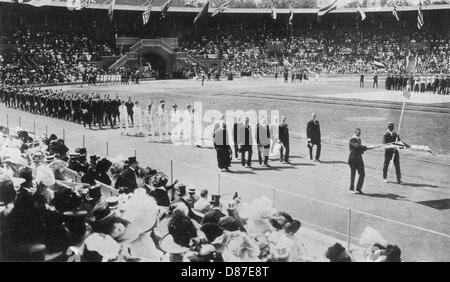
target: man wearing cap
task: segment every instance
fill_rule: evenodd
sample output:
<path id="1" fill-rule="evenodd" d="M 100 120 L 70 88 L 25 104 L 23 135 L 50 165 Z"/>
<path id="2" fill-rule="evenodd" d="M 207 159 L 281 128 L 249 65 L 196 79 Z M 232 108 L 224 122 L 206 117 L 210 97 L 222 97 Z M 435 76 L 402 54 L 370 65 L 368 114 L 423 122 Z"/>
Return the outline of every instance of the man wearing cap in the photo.
<path id="1" fill-rule="evenodd" d="M 188 189 L 188 193 L 189 195 L 186 200 L 186 201 L 190 208 L 194 208 L 194 205 L 199 198 L 196 194 L 196 189 L 191 187 L 191 188 Z"/>
<path id="2" fill-rule="evenodd" d="M 383 179 L 386 184 L 388 182 L 387 177 L 389 164 L 392 159 L 394 164 L 398 184 L 402 184 L 401 177 L 400 163 L 399 156 L 399 152 L 397 148 L 388 146 L 385 149 L 383 169 Z M 389 121 L 387 131 L 383 137 L 383 144 L 386 144 L 395 142 L 400 141 L 400 137 L 394 130 L 394 123 Z"/>
<path id="3" fill-rule="evenodd" d="M 201 223 L 203 225 L 207 223 L 209 223 L 218 224 L 220 219 L 226 215 L 221 212 L 220 205 L 220 195 L 212 195 L 212 198 L 210 202 L 212 210 L 206 213 Z"/>
<path id="4" fill-rule="evenodd" d="M 129 157 L 127 162 L 128 168 L 123 171 L 119 176 L 115 184 L 115 188 L 120 190 L 121 193 L 133 193 L 136 188 L 137 188 L 136 175 L 137 170 L 138 166 L 138 162 L 135 157 Z"/>

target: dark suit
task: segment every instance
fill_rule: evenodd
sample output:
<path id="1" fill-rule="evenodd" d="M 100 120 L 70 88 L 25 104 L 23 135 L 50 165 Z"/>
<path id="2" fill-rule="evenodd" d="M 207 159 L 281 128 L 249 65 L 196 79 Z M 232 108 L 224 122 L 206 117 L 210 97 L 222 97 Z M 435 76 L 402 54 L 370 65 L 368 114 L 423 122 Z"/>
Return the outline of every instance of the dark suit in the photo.
<path id="1" fill-rule="evenodd" d="M 214 209 L 206 213 L 201 223 L 202 225 L 208 223 L 218 224 L 221 218 L 227 216 L 218 209 Z"/>
<path id="2" fill-rule="evenodd" d="M 127 193 L 132 193 L 137 188 L 136 175 L 135 171 L 131 168 L 127 168 L 120 174 L 115 184 L 115 188 L 118 189 L 123 187 L 122 192 Z"/>
<path id="3" fill-rule="evenodd" d="M 241 162 L 243 166 L 246 164 L 251 167 L 252 151 L 253 140 L 252 137 L 251 129 L 250 125 L 246 125 L 244 124 L 240 126 L 238 134 L 238 138 L 240 146 L 241 158 Z M 248 152 L 248 156 L 247 163 L 245 157 L 245 152 Z"/>
<path id="4" fill-rule="evenodd" d="M 367 147 L 361 144 L 361 139 L 357 137 L 352 137 L 349 142 L 349 148 L 350 152 L 349 156 L 348 161 L 351 171 L 350 190 L 353 191 L 354 189 L 354 183 L 356 171 L 358 171 L 359 176 L 356 189 L 357 191 L 361 191 L 364 181 L 365 174 L 364 165 L 362 155 L 367 149 Z"/>
<path id="5" fill-rule="evenodd" d="M 289 144 L 289 131 L 288 124 L 284 122 L 282 122 L 279 126 L 278 132 L 279 136 L 280 137 L 278 137 L 282 145 L 281 147 L 280 154 L 280 161 L 282 161 L 289 162 L 289 151 L 290 153 Z M 285 148 L 285 153 L 283 152 L 284 150 Z M 284 158 L 283 156 L 284 153 Z"/>
<path id="6" fill-rule="evenodd" d="M 312 159 L 312 155 L 313 145 L 317 146 L 315 159 L 318 160 L 320 159 L 321 147 L 321 137 L 320 124 L 318 120 L 310 120 L 307 125 L 307 130 L 306 135 L 307 133 L 307 138 L 311 140 L 310 142 L 311 146 L 308 146 L 310 157 L 310 159 Z"/>
<path id="7" fill-rule="evenodd" d="M 384 159 L 383 170 L 383 179 L 387 178 L 388 169 L 390 161 L 391 161 L 393 156 L 395 156 L 393 160 L 395 168 L 397 179 L 399 182 L 401 179 L 401 173 L 400 168 L 399 153 L 397 149 L 392 149 L 388 148 L 390 149 L 385 149 Z M 384 144 L 393 142 L 400 141 L 400 137 L 394 131 L 392 135 L 388 132 L 386 132 L 386 133 L 383 137 L 383 142 Z"/>

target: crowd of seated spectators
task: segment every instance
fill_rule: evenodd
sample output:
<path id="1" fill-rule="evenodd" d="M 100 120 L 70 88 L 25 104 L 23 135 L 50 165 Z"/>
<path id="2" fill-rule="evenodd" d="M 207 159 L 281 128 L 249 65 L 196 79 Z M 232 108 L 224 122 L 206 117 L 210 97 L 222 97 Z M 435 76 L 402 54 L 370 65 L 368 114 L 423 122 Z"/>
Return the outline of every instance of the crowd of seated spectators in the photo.
<path id="1" fill-rule="evenodd" d="M 320 257 L 311 255 L 298 232 L 302 224 L 287 212 L 275 210 L 270 200 L 265 195 L 248 203 L 236 193 L 228 198 L 209 194 L 207 190 L 198 191 L 193 187 L 176 182 L 170 183 L 166 174 L 148 167 L 142 169 L 134 156 L 127 160 L 103 158 L 89 153 L 85 148 L 68 149 L 63 140 L 54 135 L 38 137 L 20 128 L 13 130 L 1 127 L 0 132 L 0 261 L 181 261 L 227 262 L 246 261 L 401 261 L 399 248 L 380 239 L 371 243 L 369 248 L 360 255 L 347 250 L 338 243 L 332 246 Z"/>
<path id="2" fill-rule="evenodd" d="M 303 69 L 315 73 L 350 74 L 371 73 L 376 70 L 372 63 L 376 60 L 385 64 L 387 70 L 393 73 L 402 73 L 406 71 L 406 60 L 411 53 L 409 47 L 412 41 L 421 40 L 427 47 L 427 49 L 415 50 L 415 58 L 418 62 L 413 71 L 427 74 L 442 73 L 450 73 L 450 44 L 448 35 L 436 33 L 426 33 L 407 35 L 399 32 L 379 30 L 355 31 L 315 30 L 303 31 L 292 34 L 284 34 L 269 32 L 257 32 L 237 29 L 238 33 L 220 32 L 215 31 L 203 35 L 195 41 L 185 43 L 184 50 L 194 56 L 201 56 L 205 58 L 223 58 L 225 72 L 231 71 L 242 74 L 251 72 L 266 75 L 274 75 L 276 71 L 280 74 L 284 58 L 296 69 Z"/>

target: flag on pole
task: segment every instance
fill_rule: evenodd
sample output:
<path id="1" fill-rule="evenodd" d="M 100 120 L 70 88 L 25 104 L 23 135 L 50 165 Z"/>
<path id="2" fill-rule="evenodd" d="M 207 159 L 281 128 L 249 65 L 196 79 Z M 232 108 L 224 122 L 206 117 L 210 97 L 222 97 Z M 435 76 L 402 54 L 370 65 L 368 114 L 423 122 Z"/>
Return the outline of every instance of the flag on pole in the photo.
<path id="1" fill-rule="evenodd" d="M 273 3 L 271 5 L 271 16 L 273 20 L 276 20 L 277 15 L 276 10 L 276 9 Z"/>
<path id="2" fill-rule="evenodd" d="M 291 2 L 289 6 L 290 15 L 289 20 L 289 25 L 293 26 L 292 25 L 292 21 L 294 16 L 294 12 L 292 2 Z"/>
<path id="3" fill-rule="evenodd" d="M 336 4 L 338 0 L 334 0 L 331 4 L 320 9 L 319 10 L 317 16 L 323 16 L 329 12 L 336 9 L 337 8 Z"/>
<path id="4" fill-rule="evenodd" d="M 196 23 L 200 18 L 208 13 L 209 6 L 210 0 L 208 0 L 202 7 L 200 11 L 197 15 L 194 20 L 194 26 Z"/>
<path id="5" fill-rule="evenodd" d="M 362 9 L 358 1 L 357 3 L 357 11 L 360 13 L 361 17 L 361 21 L 364 21 L 366 17 L 366 15 L 364 11 Z"/>
<path id="6" fill-rule="evenodd" d="M 111 22 L 113 19 L 113 14 L 115 2 L 115 0 L 111 0 L 110 5 L 108 9 L 108 15 Z"/>
<path id="7" fill-rule="evenodd" d="M 283 65 L 285 66 L 294 67 L 288 60 L 283 57 Z"/>
<path id="8" fill-rule="evenodd" d="M 419 4 L 417 19 L 417 25 L 418 29 L 421 29 L 424 24 L 424 22 L 421 3 L 420 1 Z"/>
<path id="9" fill-rule="evenodd" d="M 377 68 L 386 68 L 385 64 L 384 64 L 381 62 L 374 60 L 373 63 Z"/>
<path id="10" fill-rule="evenodd" d="M 77 4 L 80 4 L 76 6 L 76 10 L 81 10 L 81 9 L 89 7 L 91 4 L 95 4 L 97 2 L 94 0 L 80 0 L 82 1 L 77 1 Z"/>
<path id="11" fill-rule="evenodd" d="M 152 8 L 153 0 L 150 0 L 149 4 L 148 5 L 142 15 L 143 19 L 143 25 L 145 26 L 149 21 Z"/>
<path id="12" fill-rule="evenodd" d="M 164 15 L 168 10 L 172 2 L 172 0 L 167 0 L 164 4 L 162 8 L 161 9 L 161 13 Z"/>
<path id="13" fill-rule="evenodd" d="M 405 89 L 403 92 L 403 97 L 404 97 L 409 100 L 411 97 L 411 93 L 409 89 Z"/>
<path id="14" fill-rule="evenodd" d="M 212 13 L 211 17 L 213 17 L 220 13 L 221 13 L 228 9 L 231 3 L 231 0 L 228 0 L 220 6 Z"/>
<path id="15" fill-rule="evenodd" d="M 395 4 L 394 4 L 392 13 L 394 17 L 397 21 L 400 21 L 399 18 L 397 11 L 396 7 L 397 8 Z"/>

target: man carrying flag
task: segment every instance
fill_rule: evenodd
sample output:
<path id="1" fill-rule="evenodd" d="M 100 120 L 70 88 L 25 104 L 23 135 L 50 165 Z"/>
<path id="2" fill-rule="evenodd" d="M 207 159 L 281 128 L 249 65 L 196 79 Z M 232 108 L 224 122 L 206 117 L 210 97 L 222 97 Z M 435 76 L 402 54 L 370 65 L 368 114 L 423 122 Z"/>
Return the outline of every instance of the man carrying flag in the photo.
<path id="1" fill-rule="evenodd" d="M 145 26 L 148 22 L 150 18 L 151 11 L 153 2 L 153 0 L 150 0 L 149 4 L 148 5 L 142 15 L 143 19 L 143 25 Z"/>
<path id="2" fill-rule="evenodd" d="M 357 2 L 357 11 L 360 13 L 361 17 L 361 21 L 364 21 L 366 17 L 366 15 L 364 11 L 362 9 L 358 1 Z"/>
<path id="3" fill-rule="evenodd" d="M 203 6 L 201 9 L 201 10 L 197 15 L 194 20 L 194 26 L 196 23 L 199 19 L 200 18 L 208 13 L 210 0 L 208 0 Z"/>
<path id="4" fill-rule="evenodd" d="M 383 169 L 383 179 L 385 183 L 388 183 L 387 177 L 390 160 L 391 162 L 392 158 L 395 168 L 397 180 L 397 184 L 402 184 L 401 177 L 400 165 L 399 154 L 398 148 L 402 148 L 397 145 L 393 144 L 400 141 L 400 137 L 394 130 L 394 123 L 389 121 L 387 131 L 383 137 L 383 143 L 387 145 L 385 147 L 385 151 Z M 410 146 L 403 142 L 402 143 L 406 148 Z"/>
<path id="5" fill-rule="evenodd" d="M 397 11 L 397 6 L 394 4 L 392 13 L 394 17 L 398 22 L 400 21 L 399 18 Z"/>
<path id="6" fill-rule="evenodd" d="M 231 4 L 231 0 L 228 0 L 225 2 L 214 11 L 211 16 L 212 17 L 216 16 L 218 14 L 223 12 L 228 9 L 230 4 Z"/>
<path id="7" fill-rule="evenodd" d="M 417 25 L 418 29 L 421 29 L 424 24 L 424 22 L 421 3 L 420 1 L 419 4 L 417 19 Z"/>
<path id="8" fill-rule="evenodd" d="M 338 0 L 334 0 L 331 4 L 320 9 L 319 10 L 317 16 L 323 16 L 329 12 L 336 9 L 337 7 L 336 5 Z"/>

